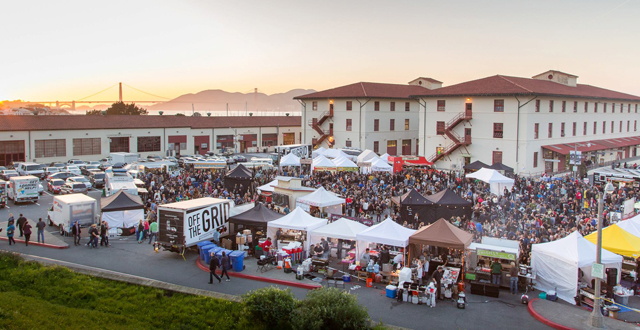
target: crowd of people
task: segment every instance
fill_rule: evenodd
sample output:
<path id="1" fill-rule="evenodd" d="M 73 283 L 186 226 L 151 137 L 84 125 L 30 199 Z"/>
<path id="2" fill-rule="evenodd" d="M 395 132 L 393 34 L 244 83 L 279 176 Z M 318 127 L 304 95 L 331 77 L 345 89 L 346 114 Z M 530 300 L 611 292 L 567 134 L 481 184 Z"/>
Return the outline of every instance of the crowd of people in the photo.
<path id="1" fill-rule="evenodd" d="M 148 173 L 142 178 L 149 192 L 149 199 L 145 206 L 147 217 L 145 223 L 153 223 L 158 205 L 178 201 L 203 197 L 211 197 L 233 199 L 236 205 L 261 200 L 257 187 L 274 180 L 278 174 L 300 177 L 304 186 L 316 188 L 322 187 L 343 197 L 347 201 L 344 210 L 345 215 L 378 223 L 388 217 L 409 228 L 418 229 L 426 224 L 410 219 L 402 219 L 397 205 L 393 203 L 392 198 L 403 195 L 413 189 L 426 196 L 446 189 L 450 189 L 473 204 L 472 217 L 456 217 L 449 219 L 453 224 L 474 234 L 474 241 L 480 241 L 482 236 L 499 237 L 521 241 L 521 263 L 528 264 L 532 244 L 551 241 L 564 237 L 576 230 L 585 235 L 594 231 L 596 225 L 598 188 L 570 176 L 555 178 L 545 177 L 531 178 L 514 176 L 515 184 L 511 190 L 505 190 L 501 196 L 491 194 L 488 185 L 480 181 L 463 178 L 465 173 L 424 169 L 408 169 L 395 173 L 377 172 L 365 174 L 357 172 L 312 172 L 307 169 L 288 168 L 284 170 L 256 170 L 250 187 L 225 188 L 224 183 L 225 172 L 187 168 L 178 177 L 159 172 Z M 613 194 L 606 196 L 604 202 L 604 224 L 606 227 L 610 212 L 620 212 L 623 202 L 638 195 L 638 189 L 630 186 L 616 188 Z M 268 203 L 268 207 L 286 213 L 290 210 Z M 147 233 L 146 224 L 140 230 Z"/>

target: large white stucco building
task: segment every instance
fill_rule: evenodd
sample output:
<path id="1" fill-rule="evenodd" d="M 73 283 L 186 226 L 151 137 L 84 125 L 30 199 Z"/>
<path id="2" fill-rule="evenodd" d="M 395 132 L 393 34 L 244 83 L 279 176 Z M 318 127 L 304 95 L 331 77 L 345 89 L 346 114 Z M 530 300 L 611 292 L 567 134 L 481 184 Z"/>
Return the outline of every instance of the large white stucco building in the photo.
<path id="1" fill-rule="evenodd" d="M 429 78 L 418 78 L 406 85 L 361 82 L 296 97 L 302 105 L 302 134 L 304 143 L 327 147 L 340 148 L 349 147 L 372 150 L 380 154 L 385 153 L 392 155 L 414 155 L 419 151 L 418 122 L 420 105 L 417 99 L 409 97 L 440 86 L 442 82 Z"/>
<path id="2" fill-rule="evenodd" d="M 459 169 L 467 163 L 478 160 L 490 165 L 495 162 L 501 162 L 515 169 L 518 174 L 529 175 L 562 171 L 568 169 L 569 152 L 575 149 L 583 152 L 583 158 L 598 162 L 622 159 L 636 156 L 640 138 L 638 127 L 640 97 L 588 85 L 577 84 L 577 76 L 557 71 L 548 71 L 530 78 L 513 77 L 498 75 L 413 94 L 421 102 L 419 137 L 421 143 L 419 153 L 431 161 L 435 161 L 438 168 Z"/>
<path id="3" fill-rule="evenodd" d="M 127 152 L 138 153 L 142 158 L 152 154 L 166 155 L 168 150 L 172 150 L 178 154 L 203 154 L 210 150 L 220 154 L 223 148 L 244 152 L 272 151 L 272 146 L 301 143 L 301 126 L 300 117 L 288 116 L 242 117 L 194 117 L 172 116 L 103 116 L 74 115 L 70 116 L 4 116 L 0 122 L 0 167 L 15 162 L 32 161 L 42 163 L 65 161 L 72 158 L 83 160 L 97 160 L 107 156 L 112 152 Z"/>

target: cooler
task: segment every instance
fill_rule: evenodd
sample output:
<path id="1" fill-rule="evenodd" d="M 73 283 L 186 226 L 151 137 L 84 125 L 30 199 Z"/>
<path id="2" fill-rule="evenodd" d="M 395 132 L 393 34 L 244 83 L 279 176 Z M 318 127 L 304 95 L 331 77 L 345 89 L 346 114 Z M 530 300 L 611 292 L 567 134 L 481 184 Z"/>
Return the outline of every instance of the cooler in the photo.
<path id="1" fill-rule="evenodd" d="M 244 251 L 234 251 L 229 254 L 231 260 L 233 272 L 240 272 L 244 270 L 243 260 L 244 260 L 245 255 Z"/>
<path id="2" fill-rule="evenodd" d="M 200 253 L 200 258 L 201 260 L 205 260 L 204 248 L 211 245 L 215 246 L 216 245 L 208 241 L 204 241 L 206 242 L 201 242 L 197 243 L 198 249 Z"/>
<path id="3" fill-rule="evenodd" d="M 211 259 L 211 251 L 217 248 L 217 246 L 210 244 L 211 245 L 206 245 L 201 247 L 201 259 L 207 264 L 209 264 Z"/>
<path id="4" fill-rule="evenodd" d="M 388 285 L 387 287 L 386 285 L 386 297 L 391 298 L 396 298 L 397 292 L 397 287 L 392 285 Z"/>

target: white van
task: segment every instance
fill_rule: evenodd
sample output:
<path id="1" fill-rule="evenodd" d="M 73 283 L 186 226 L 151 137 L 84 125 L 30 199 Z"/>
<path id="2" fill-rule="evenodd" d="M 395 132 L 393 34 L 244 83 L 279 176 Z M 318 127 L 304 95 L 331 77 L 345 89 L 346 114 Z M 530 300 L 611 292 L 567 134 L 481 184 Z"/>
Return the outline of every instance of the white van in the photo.
<path id="1" fill-rule="evenodd" d="M 42 179 L 44 178 L 44 172 L 41 165 L 34 163 L 20 163 L 16 169 L 16 170 L 20 176 L 34 176 L 39 178 Z"/>
<path id="2" fill-rule="evenodd" d="M 262 158 L 252 157 L 250 161 L 250 162 L 258 164 L 267 164 L 273 166 L 273 160 L 270 158 Z"/>

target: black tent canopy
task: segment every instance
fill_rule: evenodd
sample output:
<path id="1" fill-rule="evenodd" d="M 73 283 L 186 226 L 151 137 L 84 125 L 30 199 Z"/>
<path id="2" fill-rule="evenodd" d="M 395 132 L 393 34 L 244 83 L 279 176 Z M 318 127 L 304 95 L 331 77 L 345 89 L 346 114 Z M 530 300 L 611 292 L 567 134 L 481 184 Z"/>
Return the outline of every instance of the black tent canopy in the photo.
<path id="1" fill-rule="evenodd" d="M 514 171 L 514 169 L 499 162 L 498 162 L 487 168 L 492 169 L 499 171 L 512 172 Z"/>
<path id="2" fill-rule="evenodd" d="M 251 171 L 241 164 L 240 164 L 226 174 L 224 178 L 224 186 L 227 190 L 231 191 L 235 190 L 241 194 L 245 194 L 250 185 L 253 176 Z M 239 191 L 235 189 L 240 189 Z"/>
<path id="3" fill-rule="evenodd" d="M 464 166 L 463 168 L 466 170 L 478 170 L 482 168 L 487 168 L 490 166 L 478 160 Z"/>
<path id="4" fill-rule="evenodd" d="M 430 223 L 429 220 L 430 219 L 431 207 L 433 203 L 414 189 L 413 189 L 403 195 L 392 199 L 394 202 L 400 206 L 400 211 L 401 219 L 410 223 L 415 223 L 415 215 L 418 214 L 418 222 Z"/>
<path id="5" fill-rule="evenodd" d="M 104 212 L 122 211 L 131 210 L 135 210 L 144 208 L 143 202 L 139 196 L 130 194 L 122 190 L 121 190 L 111 196 L 107 197 L 101 199 L 101 211 Z"/>
<path id="6" fill-rule="evenodd" d="M 253 227 L 262 228 L 266 229 L 268 222 L 274 220 L 278 219 L 284 216 L 284 215 L 269 209 L 261 203 L 257 203 L 253 208 L 242 213 L 236 215 L 229 218 L 229 222 L 236 225 L 241 225 L 249 227 Z"/>
<path id="7" fill-rule="evenodd" d="M 438 193 L 425 197 L 434 204 L 432 214 L 429 215 L 434 217 L 429 219 L 430 224 L 440 218 L 449 219 L 455 216 L 464 216 L 468 219 L 471 219 L 472 211 L 472 203 L 464 199 L 454 192 L 448 189 L 446 189 Z"/>

